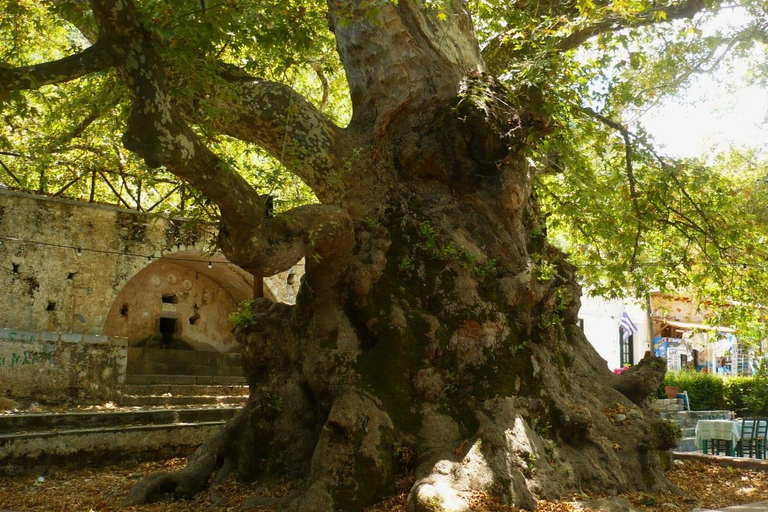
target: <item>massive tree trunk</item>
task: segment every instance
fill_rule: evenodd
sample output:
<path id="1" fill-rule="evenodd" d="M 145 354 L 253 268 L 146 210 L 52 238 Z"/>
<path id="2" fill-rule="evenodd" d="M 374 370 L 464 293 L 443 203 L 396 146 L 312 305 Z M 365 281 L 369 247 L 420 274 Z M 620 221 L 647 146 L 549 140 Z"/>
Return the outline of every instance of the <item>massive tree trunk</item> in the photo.
<path id="1" fill-rule="evenodd" d="M 662 430 L 649 426 L 657 418 L 647 407 L 647 398 L 664 373 L 663 366 L 648 363 L 624 378 L 612 375 L 577 326 L 580 290 L 564 257 L 547 243 L 532 186 L 535 171 L 525 156 L 547 127 L 545 116 L 533 110 L 524 94 L 511 91 L 485 73 L 467 15 L 456 5 L 450 22 L 440 23 L 413 2 L 402 1 L 381 6 L 378 25 L 347 11 L 353 21 L 341 24 L 330 8 L 355 107 L 352 125 L 333 136 L 343 156 L 321 159 L 337 166 L 326 170 L 325 186 L 315 188 L 321 201 L 344 212 L 308 242 L 307 273 L 295 308 L 258 299 L 253 306 L 253 324 L 238 327 L 252 397 L 233 429 L 216 441 L 218 457 L 242 479 L 304 477 L 304 487 L 283 503 L 285 511 L 358 511 L 392 491 L 396 472 L 414 470 L 416 481 L 408 500 L 413 510 L 465 510 L 473 491 L 487 491 L 521 508 L 534 509 L 536 499 L 581 487 L 610 492 L 665 486 L 656 450 L 669 448 Z M 231 258 L 261 273 L 273 270 L 234 225 L 222 237 Z M 190 493 L 185 476 L 158 476 L 135 488 L 130 501 L 142 501 L 160 492 Z M 231 130 L 248 131 L 248 118 L 242 116 Z M 308 181 L 313 183 L 323 166 L 315 166 Z M 453 42 L 434 47 L 435 39 Z"/>
<path id="2" fill-rule="evenodd" d="M 521 508 L 533 509 L 537 497 L 552 497 L 573 489 L 593 489 L 610 493 L 667 486 L 656 451 L 670 448 L 671 433 L 648 407 L 648 397 L 663 376 L 664 365 L 650 359 L 621 377 L 611 373 L 577 326 L 580 290 L 571 267 L 549 243 L 533 189 L 534 172 L 529 153 L 547 129 L 547 117 L 537 110 L 536 90 L 511 90 L 486 73 L 468 14 L 459 0 L 440 4 L 446 19 L 417 0 L 381 3 L 372 17 L 364 2 L 329 2 L 329 18 L 350 85 L 354 116 L 346 130 L 334 126 L 288 87 L 222 71 L 244 99 L 220 125 L 222 131 L 268 149 L 313 188 L 321 203 L 264 220 L 259 196 L 196 138 L 164 84 L 165 73 L 128 0 L 93 2 L 100 33 L 97 54 L 117 38 L 110 55 L 135 100 L 124 144 L 153 165 L 162 164 L 200 189 L 220 206 L 222 214 L 221 244 L 230 260 L 262 276 L 284 269 L 306 255 L 307 272 L 295 307 L 256 299 L 251 320 L 238 327 L 251 394 L 247 407 L 217 436 L 201 448 L 182 473 L 152 476 L 132 489 L 129 503 L 145 502 L 169 493 L 182 497 L 200 491 L 217 467 L 244 479 L 303 478 L 303 487 L 280 503 L 283 509 L 299 512 L 357 511 L 391 493 L 398 471 L 416 472 L 408 503 L 412 510 L 466 510 L 472 493 L 483 490 Z"/>

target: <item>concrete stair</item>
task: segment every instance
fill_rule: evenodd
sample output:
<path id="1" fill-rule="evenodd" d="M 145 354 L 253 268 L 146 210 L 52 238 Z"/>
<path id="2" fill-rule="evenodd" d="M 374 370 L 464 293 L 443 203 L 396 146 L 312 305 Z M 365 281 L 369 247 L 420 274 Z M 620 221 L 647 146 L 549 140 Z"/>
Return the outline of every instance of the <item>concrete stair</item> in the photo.
<path id="1" fill-rule="evenodd" d="M 14 475 L 35 471 L 39 473 L 52 465 L 65 465 L 71 462 L 116 460 L 130 456 L 140 458 L 168 457 L 177 454 L 188 454 L 220 429 L 225 422 L 239 411 L 239 407 L 188 409 L 156 409 L 127 411 L 15 414 L 0 416 L 0 473 Z"/>
<path id="2" fill-rule="evenodd" d="M 120 406 L 168 406 L 173 407 L 199 405 L 245 405 L 249 391 L 242 373 L 242 355 L 235 353 L 226 353 L 148 348 L 128 348 L 128 357 L 126 383 L 119 401 Z"/>
<path id="3" fill-rule="evenodd" d="M 127 374 L 140 375 L 156 374 L 190 376 L 228 376 L 239 377 L 243 376 L 242 365 L 242 356 L 238 353 L 207 352 L 203 351 L 128 347 L 127 352 Z"/>
<path id="4" fill-rule="evenodd" d="M 227 420 L 236 414 L 248 400 L 249 390 L 242 374 L 242 359 L 240 355 L 184 350 L 129 348 L 127 372 L 117 409 L 94 412 L 79 412 L 0 415 L 0 473 L 19 474 L 51 466 L 76 462 L 100 462 L 128 457 L 145 458 L 169 457 L 178 454 L 188 454 L 218 431 Z"/>
<path id="5" fill-rule="evenodd" d="M 696 445 L 695 438 L 695 429 L 696 425 L 700 419 L 730 419 L 731 415 L 730 411 L 724 410 L 698 411 L 688 411 L 684 410 L 684 403 L 682 399 L 660 399 L 655 402 L 654 406 L 660 413 L 663 418 L 675 422 L 682 428 L 683 436 L 678 446 L 674 451 L 679 452 L 696 452 L 701 450 L 701 447 Z"/>

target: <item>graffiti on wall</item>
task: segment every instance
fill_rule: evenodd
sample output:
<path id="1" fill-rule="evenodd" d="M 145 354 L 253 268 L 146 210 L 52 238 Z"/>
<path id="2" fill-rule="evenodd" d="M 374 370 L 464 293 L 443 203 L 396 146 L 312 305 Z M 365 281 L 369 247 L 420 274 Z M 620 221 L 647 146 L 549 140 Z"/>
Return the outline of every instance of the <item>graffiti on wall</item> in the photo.
<path id="1" fill-rule="evenodd" d="M 0 356 L 0 367 L 10 367 L 41 364 L 53 364 L 54 354 L 53 352 L 30 351 L 26 350 L 18 353 L 14 352 L 7 356 Z"/>

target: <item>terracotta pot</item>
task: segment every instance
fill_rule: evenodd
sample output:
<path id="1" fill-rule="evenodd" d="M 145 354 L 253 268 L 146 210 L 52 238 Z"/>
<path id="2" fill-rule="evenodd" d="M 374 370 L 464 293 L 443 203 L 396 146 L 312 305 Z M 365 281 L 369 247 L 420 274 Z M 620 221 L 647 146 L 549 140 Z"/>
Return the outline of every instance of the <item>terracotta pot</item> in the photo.
<path id="1" fill-rule="evenodd" d="M 669 399 L 673 399 L 677 397 L 679 391 L 679 387 L 675 386 L 665 386 L 665 392 L 667 396 Z"/>

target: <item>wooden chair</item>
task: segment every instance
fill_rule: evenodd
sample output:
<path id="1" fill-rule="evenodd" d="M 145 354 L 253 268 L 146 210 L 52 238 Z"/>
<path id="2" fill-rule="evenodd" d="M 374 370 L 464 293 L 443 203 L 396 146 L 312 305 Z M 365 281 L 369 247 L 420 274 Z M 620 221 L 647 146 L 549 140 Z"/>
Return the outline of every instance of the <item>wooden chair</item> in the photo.
<path id="1" fill-rule="evenodd" d="M 768 419 L 764 418 L 756 419 L 756 425 L 753 434 L 753 443 L 755 446 L 755 451 L 757 459 L 765 459 L 767 450 L 766 441 L 768 438 Z"/>
<path id="2" fill-rule="evenodd" d="M 710 439 L 707 444 L 707 452 L 712 455 L 729 455 L 728 445 L 728 441 L 721 439 Z"/>
<path id="3" fill-rule="evenodd" d="M 742 421 L 741 438 L 736 447 L 736 452 L 739 457 L 744 457 L 745 452 L 750 459 L 755 452 L 754 434 L 756 430 L 757 420 L 753 418 L 743 418 Z"/>
<path id="4" fill-rule="evenodd" d="M 767 448 L 766 440 L 768 437 L 768 419 L 764 418 L 744 418 L 742 421 L 742 435 L 741 439 L 737 445 L 737 454 L 741 457 L 746 456 L 752 458 L 765 459 Z"/>

